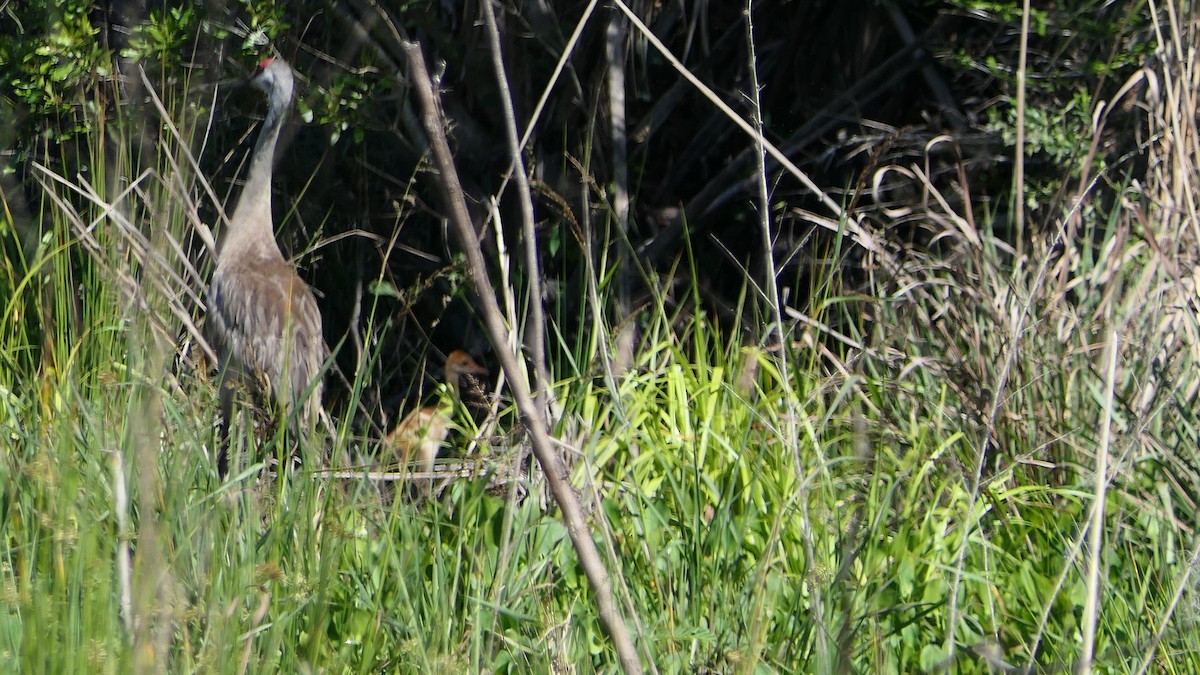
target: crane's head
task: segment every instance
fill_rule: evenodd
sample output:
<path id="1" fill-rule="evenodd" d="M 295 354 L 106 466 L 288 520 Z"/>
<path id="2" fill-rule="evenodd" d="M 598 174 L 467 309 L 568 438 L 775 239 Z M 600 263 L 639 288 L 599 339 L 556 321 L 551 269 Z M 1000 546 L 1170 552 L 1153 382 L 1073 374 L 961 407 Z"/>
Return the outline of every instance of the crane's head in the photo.
<path id="1" fill-rule="evenodd" d="M 457 390 L 462 376 L 467 374 L 474 375 L 488 375 L 488 370 L 479 364 L 466 352 L 462 350 L 456 350 L 448 356 L 445 368 L 445 381 L 452 389 Z"/>
<path id="2" fill-rule="evenodd" d="M 264 92 L 272 103 L 280 102 L 286 105 L 291 101 L 293 89 L 293 72 L 286 62 L 279 58 L 270 57 L 261 61 L 249 81 L 254 87 Z"/>

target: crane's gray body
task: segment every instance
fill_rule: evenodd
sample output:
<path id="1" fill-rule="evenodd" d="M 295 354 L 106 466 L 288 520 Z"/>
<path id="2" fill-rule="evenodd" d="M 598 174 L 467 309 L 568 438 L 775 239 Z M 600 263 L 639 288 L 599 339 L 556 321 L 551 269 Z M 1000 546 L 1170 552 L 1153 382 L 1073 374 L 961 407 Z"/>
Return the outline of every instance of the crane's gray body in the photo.
<path id="1" fill-rule="evenodd" d="M 226 431 L 231 421 L 234 393 L 230 381 L 236 378 L 251 383 L 260 377 L 284 411 L 290 411 L 303 400 L 299 422 L 305 430 L 312 430 L 321 410 L 322 387 L 319 375 L 329 352 L 322 335 L 321 315 L 311 289 L 300 279 L 292 265 L 284 259 L 275 240 L 271 204 L 272 165 L 280 128 L 292 101 L 293 81 L 290 67 L 280 59 L 265 60 L 251 83 L 268 95 L 269 110 L 251 158 L 249 172 L 219 253 L 208 296 L 208 335 L 220 362 L 221 404 Z M 219 464 L 224 472 L 227 460 L 223 449 Z"/>

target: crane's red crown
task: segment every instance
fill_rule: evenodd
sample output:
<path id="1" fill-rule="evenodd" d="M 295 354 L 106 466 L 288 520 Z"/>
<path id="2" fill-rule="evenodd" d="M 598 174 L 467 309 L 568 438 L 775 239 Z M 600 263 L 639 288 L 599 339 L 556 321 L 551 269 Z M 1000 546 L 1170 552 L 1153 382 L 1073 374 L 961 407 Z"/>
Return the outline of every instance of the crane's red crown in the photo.
<path id="1" fill-rule="evenodd" d="M 259 62 L 257 69 L 260 72 L 266 69 L 275 59 L 275 57 L 267 57 Z"/>

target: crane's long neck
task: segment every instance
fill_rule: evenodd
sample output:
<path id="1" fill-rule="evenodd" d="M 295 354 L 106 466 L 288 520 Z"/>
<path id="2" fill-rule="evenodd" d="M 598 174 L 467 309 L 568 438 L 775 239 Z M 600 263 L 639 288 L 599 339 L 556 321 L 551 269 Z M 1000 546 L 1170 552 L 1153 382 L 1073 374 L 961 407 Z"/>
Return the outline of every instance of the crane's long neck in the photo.
<path id="1" fill-rule="evenodd" d="M 451 395 L 450 402 L 452 404 L 462 399 L 460 389 L 461 383 L 460 379 L 462 374 L 456 369 L 451 367 L 447 367 L 444 376 L 445 381 L 448 386 Z"/>
<path id="2" fill-rule="evenodd" d="M 277 91 L 271 93 L 268 113 L 254 149 L 245 183 L 231 219 L 230 231 L 225 243 L 225 249 L 256 250 L 264 255 L 279 254 L 278 246 L 275 240 L 271 204 L 271 191 L 274 155 L 283 121 L 290 103 L 290 96 L 281 96 Z"/>

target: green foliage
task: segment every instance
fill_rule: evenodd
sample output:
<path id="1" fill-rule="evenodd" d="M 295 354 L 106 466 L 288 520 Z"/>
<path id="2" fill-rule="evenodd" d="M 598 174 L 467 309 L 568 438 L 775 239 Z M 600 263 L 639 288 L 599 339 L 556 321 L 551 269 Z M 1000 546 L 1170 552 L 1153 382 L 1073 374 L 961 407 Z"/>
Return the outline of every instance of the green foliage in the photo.
<path id="1" fill-rule="evenodd" d="M 1085 174 L 1092 177 L 1113 162 L 1137 151 L 1129 143 L 1132 137 L 1120 137 L 1110 128 L 1107 141 L 1100 143 L 1090 166 L 1083 161 L 1094 150 L 1080 140 L 1092 137 L 1098 101 L 1110 109 L 1109 97 L 1156 53 L 1155 41 L 1142 38 L 1152 30 L 1153 18 L 1144 3 L 1101 4 L 1088 0 L 1055 5 L 1051 8 L 1031 7 L 1023 81 L 1017 78 L 1021 62 L 1017 35 L 1021 29 L 1022 3 L 961 0 L 952 3 L 985 29 L 1015 36 L 993 49 L 979 49 L 977 45 L 952 45 L 947 62 L 964 73 L 981 74 L 1000 85 L 1000 94 L 986 110 L 987 122 L 984 126 L 1003 146 L 1008 156 L 1015 151 L 1018 122 L 1016 107 L 1018 85 L 1024 86 L 1026 99 L 1022 122 L 1025 134 L 1025 207 L 1041 219 L 1053 220 L 1072 207 L 1062 201 L 1070 180 Z"/>
<path id="2" fill-rule="evenodd" d="M 1036 173 L 1037 178 L 1029 184 L 1025 194 L 1027 208 L 1035 211 L 1052 202 L 1065 180 L 1078 177 L 1085 168 L 1090 176 L 1105 169 L 1106 160 L 1104 154 L 1095 154 L 1090 166 L 1085 166 L 1090 147 L 1080 143 L 1078 139 L 1091 137 L 1093 101 L 1086 90 L 1079 90 L 1067 105 L 1061 108 L 1026 108 L 1024 118 L 1025 152 L 1031 163 L 1048 169 Z M 987 128 L 998 136 L 1007 150 L 1016 151 L 1016 108 L 1009 106 L 1001 108 L 989 108 Z"/>
<path id="3" fill-rule="evenodd" d="M 121 51 L 121 56 L 134 61 L 148 59 L 169 64 L 177 54 L 183 53 L 196 28 L 197 20 L 197 9 L 193 6 L 177 6 L 168 8 L 153 8 L 144 22 L 136 26 L 128 47 Z"/>
<path id="4" fill-rule="evenodd" d="M 247 18 L 246 23 L 250 29 L 242 43 L 242 51 L 247 52 L 253 52 L 262 46 L 266 41 L 275 37 L 290 27 L 285 17 L 288 7 L 285 3 L 281 3 L 268 0 L 238 0 Z"/>
<path id="5" fill-rule="evenodd" d="M 988 0 L 950 0 L 949 4 L 961 8 L 962 10 L 976 13 L 998 23 L 1011 24 L 1020 24 L 1023 12 L 1023 6 L 1021 2 L 1013 0 L 1006 1 Z M 1029 23 L 1031 31 L 1037 35 L 1044 36 L 1051 23 L 1050 13 L 1043 9 L 1031 6 Z"/>
<path id="6" fill-rule="evenodd" d="M 329 130 L 329 145 L 336 144 L 347 130 L 352 134 L 352 141 L 356 144 L 362 143 L 365 133 L 360 107 L 369 96 L 369 85 L 362 77 L 343 74 L 338 76 L 328 89 L 317 92 L 310 98 L 301 99 L 298 103 L 300 113 L 305 122 L 318 124 L 323 128 Z"/>
<path id="7" fill-rule="evenodd" d="M 6 6 L 7 22 L 12 30 L 0 31 L 0 96 L 11 97 L 28 109 L 39 122 L 34 129 L 36 133 L 58 142 L 89 129 L 89 116 L 84 113 L 82 91 L 96 79 L 110 77 L 110 68 L 107 56 L 96 38 L 98 31 L 91 22 L 92 3 L 79 0 L 34 0 L 20 4 L 20 9 Z"/>

